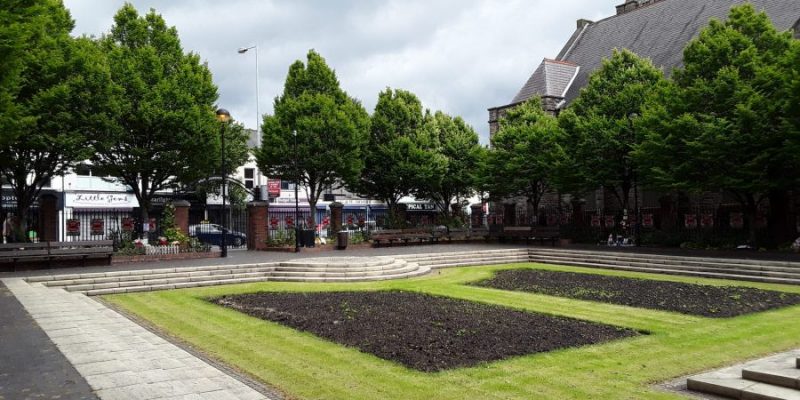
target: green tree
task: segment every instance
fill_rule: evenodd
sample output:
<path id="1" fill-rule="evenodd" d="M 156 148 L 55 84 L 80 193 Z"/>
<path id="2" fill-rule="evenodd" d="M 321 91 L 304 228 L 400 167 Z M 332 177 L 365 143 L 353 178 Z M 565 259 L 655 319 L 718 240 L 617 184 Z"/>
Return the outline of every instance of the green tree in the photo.
<path id="1" fill-rule="evenodd" d="M 797 172 L 797 137 L 787 126 L 787 111 L 796 108 L 787 79 L 798 68 L 791 59 L 791 48 L 797 45 L 790 32 L 777 32 L 765 13 L 756 11 L 751 4 L 733 8 L 726 22 L 714 20 L 684 50 L 684 67 L 676 70 L 672 84 L 666 85 L 648 106 L 640 125 L 648 132 L 646 141 L 637 152 L 637 159 L 647 165 L 648 172 L 658 186 L 692 191 L 715 190 L 723 189 L 734 196 L 741 204 L 747 217 L 751 242 L 755 241 L 755 221 L 758 205 L 765 196 L 769 196 L 775 212 L 787 198 L 786 193 L 800 184 L 800 176 Z"/>
<path id="2" fill-rule="evenodd" d="M 319 197 L 324 189 L 345 185 L 351 186 L 356 182 L 363 167 L 362 155 L 369 127 L 369 116 L 358 101 L 350 97 L 341 88 L 334 72 L 319 54 L 312 50 L 308 52 L 306 64 L 298 60 L 289 69 L 283 92 L 274 102 L 274 115 L 264 116 L 262 146 L 256 153 L 257 164 L 266 175 L 298 183 L 304 186 L 311 209 L 315 209 Z"/>
<path id="3" fill-rule="evenodd" d="M 465 200 L 474 194 L 477 186 L 476 176 L 479 166 L 482 148 L 479 143 L 478 134 L 460 117 L 452 117 L 438 110 L 435 114 L 426 113 L 424 128 L 432 138 L 435 146 L 428 159 L 436 163 L 432 174 L 423 177 L 414 192 L 419 197 L 429 199 L 434 202 L 448 221 L 451 216 L 451 205 L 454 201 L 460 207 L 466 206 Z"/>
<path id="4" fill-rule="evenodd" d="M 536 213 L 543 195 L 553 188 L 552 179 L 560 169 L 565 156 L 564 151 L 560 144 L 564 135 L 556 117 L 545 112 L 540 99 L 536 98 L 510 109 L 500 120 L 499 129 L 491 139 L 491 148 L 486 156 L 483 187 L 490 193 L 490 198 L 494 200 L 519 196 L 524 197 L 530 210 Z"/>
<path id="5" fill-rule="evenodd" d="M 24 216 L 45 185 L 55 176 L 62 174 L 77 162 L 86 159 L 91 153 L 91 147 L 87 145 L 89 139 L 103 132 L 108 126 L 106 99 L 111 96 L 109 70 L 100 51 L 94 42 L 87 38 L 72 38 L 69 34 L 73 27 L 73 21 L 61 2 L 38 2 L 37 10 L 45 13 L 35 18 L 36 25 L 27 37 L 24 52 L 15 53 L 20 67 L 18 83 L 12 93 L 14 123 L 6 127 L 14 140 L 0 148 L 0 172 L 8 179 L 17 199 L 18 212 Z"/>
<path id="6" fill-rule="evenodd" d="M 371 120 L 370 133 L 364 156 L 365 165 L 356 189 L 362 195 L 380 200 L 386 203 L 390 211 L 390 224 L 403 224 L 395 218 L 399 200 L 413 192 L 420 182 L 431 179 L 441 171 L 442 161 L 431 156 L 429 150 L 434 147 L 434 137 L 424 132 L 424 117 L 422 105 L 416 95 L 404 90 L 388 88 L 380 93 Z"/>
<path id="7" fill-rule="evenodd" d="M 220 126 L 214 117 L 214 104 L 218 95 L 209 70 L 196 54 L 183 52 L 176 28 L 167 26 L 163 18 L 153 10 L 141 17 L 131 4 L 126 4 L 116 13 L 110 34 L 102 38 L 101 43 L 108 57 L 116 94 L 114 100 L 117 112 L 114 116 L 115 129 L 110 129 L 97 140 L 94 162 L 100 169 L 131 187 L 140 205 L 142 223 L 148 220 L 152 197 L 158 191 L 179 186 L 219 172 Z M 236 142 L 226 142 L 226 146 L 236 147 Z"/>
<path id="8" fill-rule="evenodd" d="M 603 60 L 602 66 L 590 76 L 588 85 L 582 90 L 579 96 L 560 117 L 562 126 L 570 136 L 565 143 L 572 144 L 570 148 L 574 169 L 571 177 L 562 177 L 564 182 L 578 183 L 584 190 L 593 190 L 600 187 L 612 193 L 624 210 L 628 209 L 630 194 L 640 175 L 638 167 L 632 156 L 633 150 L 645 135 L 634 127 L 640 117 L 644 103 L 664 80 L 664 74 L 649 61 L 627 50 L 615 51 L 610 58 Z"/>

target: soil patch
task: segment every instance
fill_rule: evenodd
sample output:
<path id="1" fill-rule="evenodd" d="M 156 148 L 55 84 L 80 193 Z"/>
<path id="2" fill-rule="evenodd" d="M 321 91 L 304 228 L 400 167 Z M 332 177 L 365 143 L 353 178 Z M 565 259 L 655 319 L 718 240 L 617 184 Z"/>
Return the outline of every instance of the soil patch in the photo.
<path id="1" fill-rule="evenodd" d="M 532 292 L 555 296 L 660 310 L 672 311 L 699 316 L 720 318 L 731 317 L 793 305 L 800 304 L 800 295 L 789 293 L 731 286 L 724 287 L 588 274 L 524 269 L 500 271 L 491 279 L 473 283 L 473 285 L 506 290 Z"/>
<path id="2" fill-rule="evenodd" d="M 268 293 L 261 293 L 219 297 L 211 301 L 261 319 L 274 321 L 377 356 L 421 371 L 430 372 L 479 364 L 511 357 L 603 342 L 638 335 L 633 330 L 588 322 L 519 311 L 503 307 L 422 294 L 393 291 L 376 292 Z"/>

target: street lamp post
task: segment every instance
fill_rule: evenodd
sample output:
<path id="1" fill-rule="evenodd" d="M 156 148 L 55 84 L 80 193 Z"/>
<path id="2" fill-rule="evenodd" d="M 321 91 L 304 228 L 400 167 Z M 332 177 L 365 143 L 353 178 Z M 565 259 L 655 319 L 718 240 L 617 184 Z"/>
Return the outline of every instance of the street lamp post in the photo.
<path id="1" fill-rule="evenodd" d="M 636 222 L 634 226 L 634 243 L 636 247 L 640 246 L 641 238 L 640 228 L 641 224 L 641 215 L 639 203 L 638 186 L 638 172 L 634 166 L 630 166 L 633 179 L 634 192 L 635 220 Z M 631 143 L 636 142 L 635 127 L 632 120 L 640 115 L 634 112 L 628 115 L 632 140 Z"/>
<path id="2" fill-rule="evenodd" d="M 258 46 L 254 45 L 249 47 L 242 47 L 237 50 L 238 54 L 243 54 L 247 53 L 251 49 L 255 51 L 256 65 L 256 132 L 256 142 L 258 146 L 261 146 L 260 118 L 261 118 L 259 110 L 259 63 Z M 256 176 L 256 185 L 259 186 L 261 185 L 261 175 L 259 172 Z"/>
<path id="3" fill-rule="evenodd" d="M 220 132 L 221 138 L 221 168 L 220 172 L 222 179 L 222 208 L 221 212 L 222 216 L 221 221 L 221 228 L 222 232 L 221 239 L 221 257 L 227 257 L 226 234 L 226 185 L 225 152 L 225 126 L 230 119 L 230 113 L 225 109 L 218 109 L 216 113 L 216 118 L 221 124 Z"/>
<path id="4" fill-rule="evenodd" d="M 300 252 L 300 238 L 299 215 L 299 202 L 298 195 L 299 173 L 297 157 L 297 131 L 293 130 L 294 143 L 293 160 L 295 176 L 294 188 L 295 206 L 295 215 L 294 219 L 295 225 L 295 252 Z"/>

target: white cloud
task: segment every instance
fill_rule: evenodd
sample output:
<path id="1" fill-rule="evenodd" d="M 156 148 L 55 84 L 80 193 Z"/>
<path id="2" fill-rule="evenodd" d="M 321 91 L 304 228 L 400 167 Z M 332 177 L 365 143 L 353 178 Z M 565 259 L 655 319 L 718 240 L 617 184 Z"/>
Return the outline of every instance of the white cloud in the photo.
<path id="1" fill-rule="evenodd" d="M 178 29 L 184 48 L 198 53 L 208 61 L 220 94 L 219 104 L 227 108 L 250 128 L 256 123 L 255 59 L 253 54 L 237 55 L 236 48 L 257 44 L 259 48 L 260 113 L 271 113 L 273 100 L 281 91 L 288 67 L 295 59 L 304 59 L 309 48 L 317 49 L 337 72 L 343 88 L 356 98 L 371 112 L 379 92 L 387 86 L 406 89 L 416 93 L 427 107 L 463 117 L 481 134 L 483 143 L 488 140 L 487 108 L 508 103 L 543 58 L 555 56 L 574 30 L 577 18 L 598 18 L 612 14 L 616 2 L 609 0 L 512 0 L 503 2 L 487 0 L 449 0 L 329 1 L 233 0 L 222 3 L 208 0 L 132 0 L 141 13 L 153 8 Z M 76 34 L 101 34 L 109 30 L 115 13 L 124 1 L 64 0 L 76 20 Z"/>

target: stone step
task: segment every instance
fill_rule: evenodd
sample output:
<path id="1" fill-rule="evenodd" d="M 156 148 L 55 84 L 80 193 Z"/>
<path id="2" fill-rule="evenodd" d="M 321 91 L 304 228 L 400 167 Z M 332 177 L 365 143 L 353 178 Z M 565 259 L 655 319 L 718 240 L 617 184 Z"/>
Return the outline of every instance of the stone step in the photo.
<path id="1" fill-rule="evenodd" d="M 607 264 L 612 265 L 648 268 L 661 268 L 702 272 L 727 273 L 732 273 L 740 275 L 749 275 L 761 277 L 771 277 L 795 279 L 800 279 L 800 270 L 794 273 L 765 270 L 742 269 L 736 268 L 722 268 L 665 264 L 660 263 L 656 264 L 645 262 L 605 260 L 601 259 L 597 260 L 585 257 L 549 256 L 531 255 L 531 261 L 554 263 L 583 262 L 589 262 Z"/>
<path id="2" fill-rule="evenodd" d="M 577 257 L 590 258 L 594 260 L 599 260 L 621 262 L 643 262 L 653 264 L 660 264 L 674 266 L 690 266 L 708 268 L 766 271 L 782 272 L 800 274 L 800 267 L 778 266 L 773 266 L 757 264 L 745 264 L 722 262 L 712 262 L 677 260 L 655 256 L 640 254 L 620 256 L 612 256 L 601 254 L 589 254 L 577 252 L 570 253 L 558 252 L 549 253 L 536 251 L 531 251 L 531 256 L 570 257 Z"/>
<path id="3" fill-rule="evenodd" d="M 687 381 L 687 388 L 692 391 L 700 392 L 724 397 L 732 399 L 751 400 L 800 400 L 800 391 L 793 389 L 768 384 L 735 377 L 731 378 L 722 378 L 705 377 L 701 378 L 689 378 Z"/>
<path id="4" fill-rule="evenodd" d="M 93 284 L 69 285 L 64 287 L 65 290 L 72 292 L 78 291 L 81 292 L 90 290 L 134 287 L 147 286 L 170 285 L 181 283 L 196 282 L 201 282 L 215 280 L 224 280 L 250 278 L 267 277 L 273 272 L 269 271 L 209 275 L 182 277 L 166 279 L 154 279 Z"/>
<path id="5" fill-rule="evenodd" d="M 268 275 L 263 277 L 224 279 L 168 284 L 136 286 L 119 288 L 98 289 L 83 291 L 81 292 L 89 296 L 117 294 L 152 291 L 178 289 L 209 286 L 233 284 L 250 283 L 272 280 Z"/>
<path id="6" fill-rule="evenodd" d="M 634 257 L 642 259 L 646 258 L 650 258 L 674 261 L 696 262 L 707 263 L 720 263 L 730 265 L 748 265 L 770 267 L 781 267 L 800 268 L 800 262 L 788 261 L 759 260 L 749 259 L 740 259 L 720 258 L 685 256 L 663 255 L 643 253 L 606 251 L 575 250 L 552 248 L 548 249 L 536 248 L 532 248 L 528 250 L 532 253 L 551 254 L 555 253 L 570 254 L 589 255 L 593 257 Z"/>
<path id="7" fill-rule="evenodd" d="M 433 260 L 429 260 L 423 259 L 414 261 L 422 265 L 452 264 L 465 263 L 469 263 L 472 265 L 476 265 L 483 262 L 489 262 L 495 264 L 505 262 L 513 263 L 516 262 L 528 262 L 529 258 L 525 255 L 515 256 L 511 256 L 479 257 L 462 257 L 440 258 Z"/>
<path id="8" fill-rule="evenodd" d="M 518 260 L 508 260 L 504 259 L 500 260 L 476 261 L 462 261 L 439 263 L 435 263 L 427 265 L 432 269 L 437 269 L 459 267 L 473 266 L 490 265 L 506 264 L 515 263 L 521 263 L 528 262 L 527 258 L 521 258 Z"/>
<path id="9" fill-rule="evenodd" d="M 341 270 L 332 272 L 318 271 L 296 271 L 286 270 L 274 271 L 269 275 L 276 278 L 285 277 L 296 277 L 300 278 L 309 277 L 318 277 L 322 278 L 331 277 L 376 277 L 389 275 L 393 275 L 416 271 L 419 269 L 419 265 L 412 263 L 408 263 L 396 268 L 376 271 L 343 271 Z"/>
<path id="10" fill-rule="evenodd" d="M 667 268 L 639 267 L 623 266 L 612 264 L 561 260 L 557 263 L 564 265 L 606 269 L 621 270 L 639 272 L 694 276 L 708 278 L 725 279 L 770 283 L 789 284 L 796 285 L 800 284 L 800 279 L 763 277 L 725 273 L 701 272 Z"/>
<path id="11" fill-rule="evenodd" d="M 320 283 L 351 282 L 373 281 L 380 280 L 388 280 L 409 278 L 424 275 L 430 272 L 430 269 L 425 267 L 421 267 L 411 272 L 388 275 L 382 275 L 374 277 L 294 277 L 271 277 L 269 281 L 298 282 L 316 282 Z"/>
<path id="12" fill-rule="evenodd" d="M 435 260 L 455 258 L 489 257 L 500 255 L 509 256 L 516 255 L 523 256 L 527 256 L 528 254 L 527 250 L 523 249 L 516 250 L 512 249 L 513 250 L 503 250 L 501 251 L 495 250 L 480 252 L 468 252 L 446 253 L 442 253 L 414 255 L 406 255 L 398 256 L 394 257 L 407 260 Z"/>
<path id="13" fill-rule="evenodd" d="M 92 278 L 87 278 L 68 280 L 58 280 L 42 282 L 45 286 L 52 287 L 81 285 L 100 284 L 131 281 L 154 280 L 204 276 L 223 275 L 236 273 L 255 272 L 262 272 L 274 270 L 274 265 L 272 266 L 244 267 L 239 267 L 220 269 L 212 269 L 200 271 L 171 272 L 159 274 L 140 274 L 119 276 Z"/>
<path id="14" fill-rule="evenodd" d="M 793 389 L 800 390 L 800 369 L 797 369 L 796 360 L 788 360 L 788 362 L 779 364 L 749 367 L 742 370 L 742 378 L 749 380 Z"/>
<path id="15" fill-rule="evenodd" d="M 351 267 L 338 265 L 338 266 L 322 264 L 308 264 L 280 265 L 274 268 L 276 272 L 315 272 L 319 273 L 332 272 L 378 272 L 400 268 L 406 265 L 408 261 L 402 260 L 395 260 L 390 263 L 371 266 L 359 266 Z"/>

